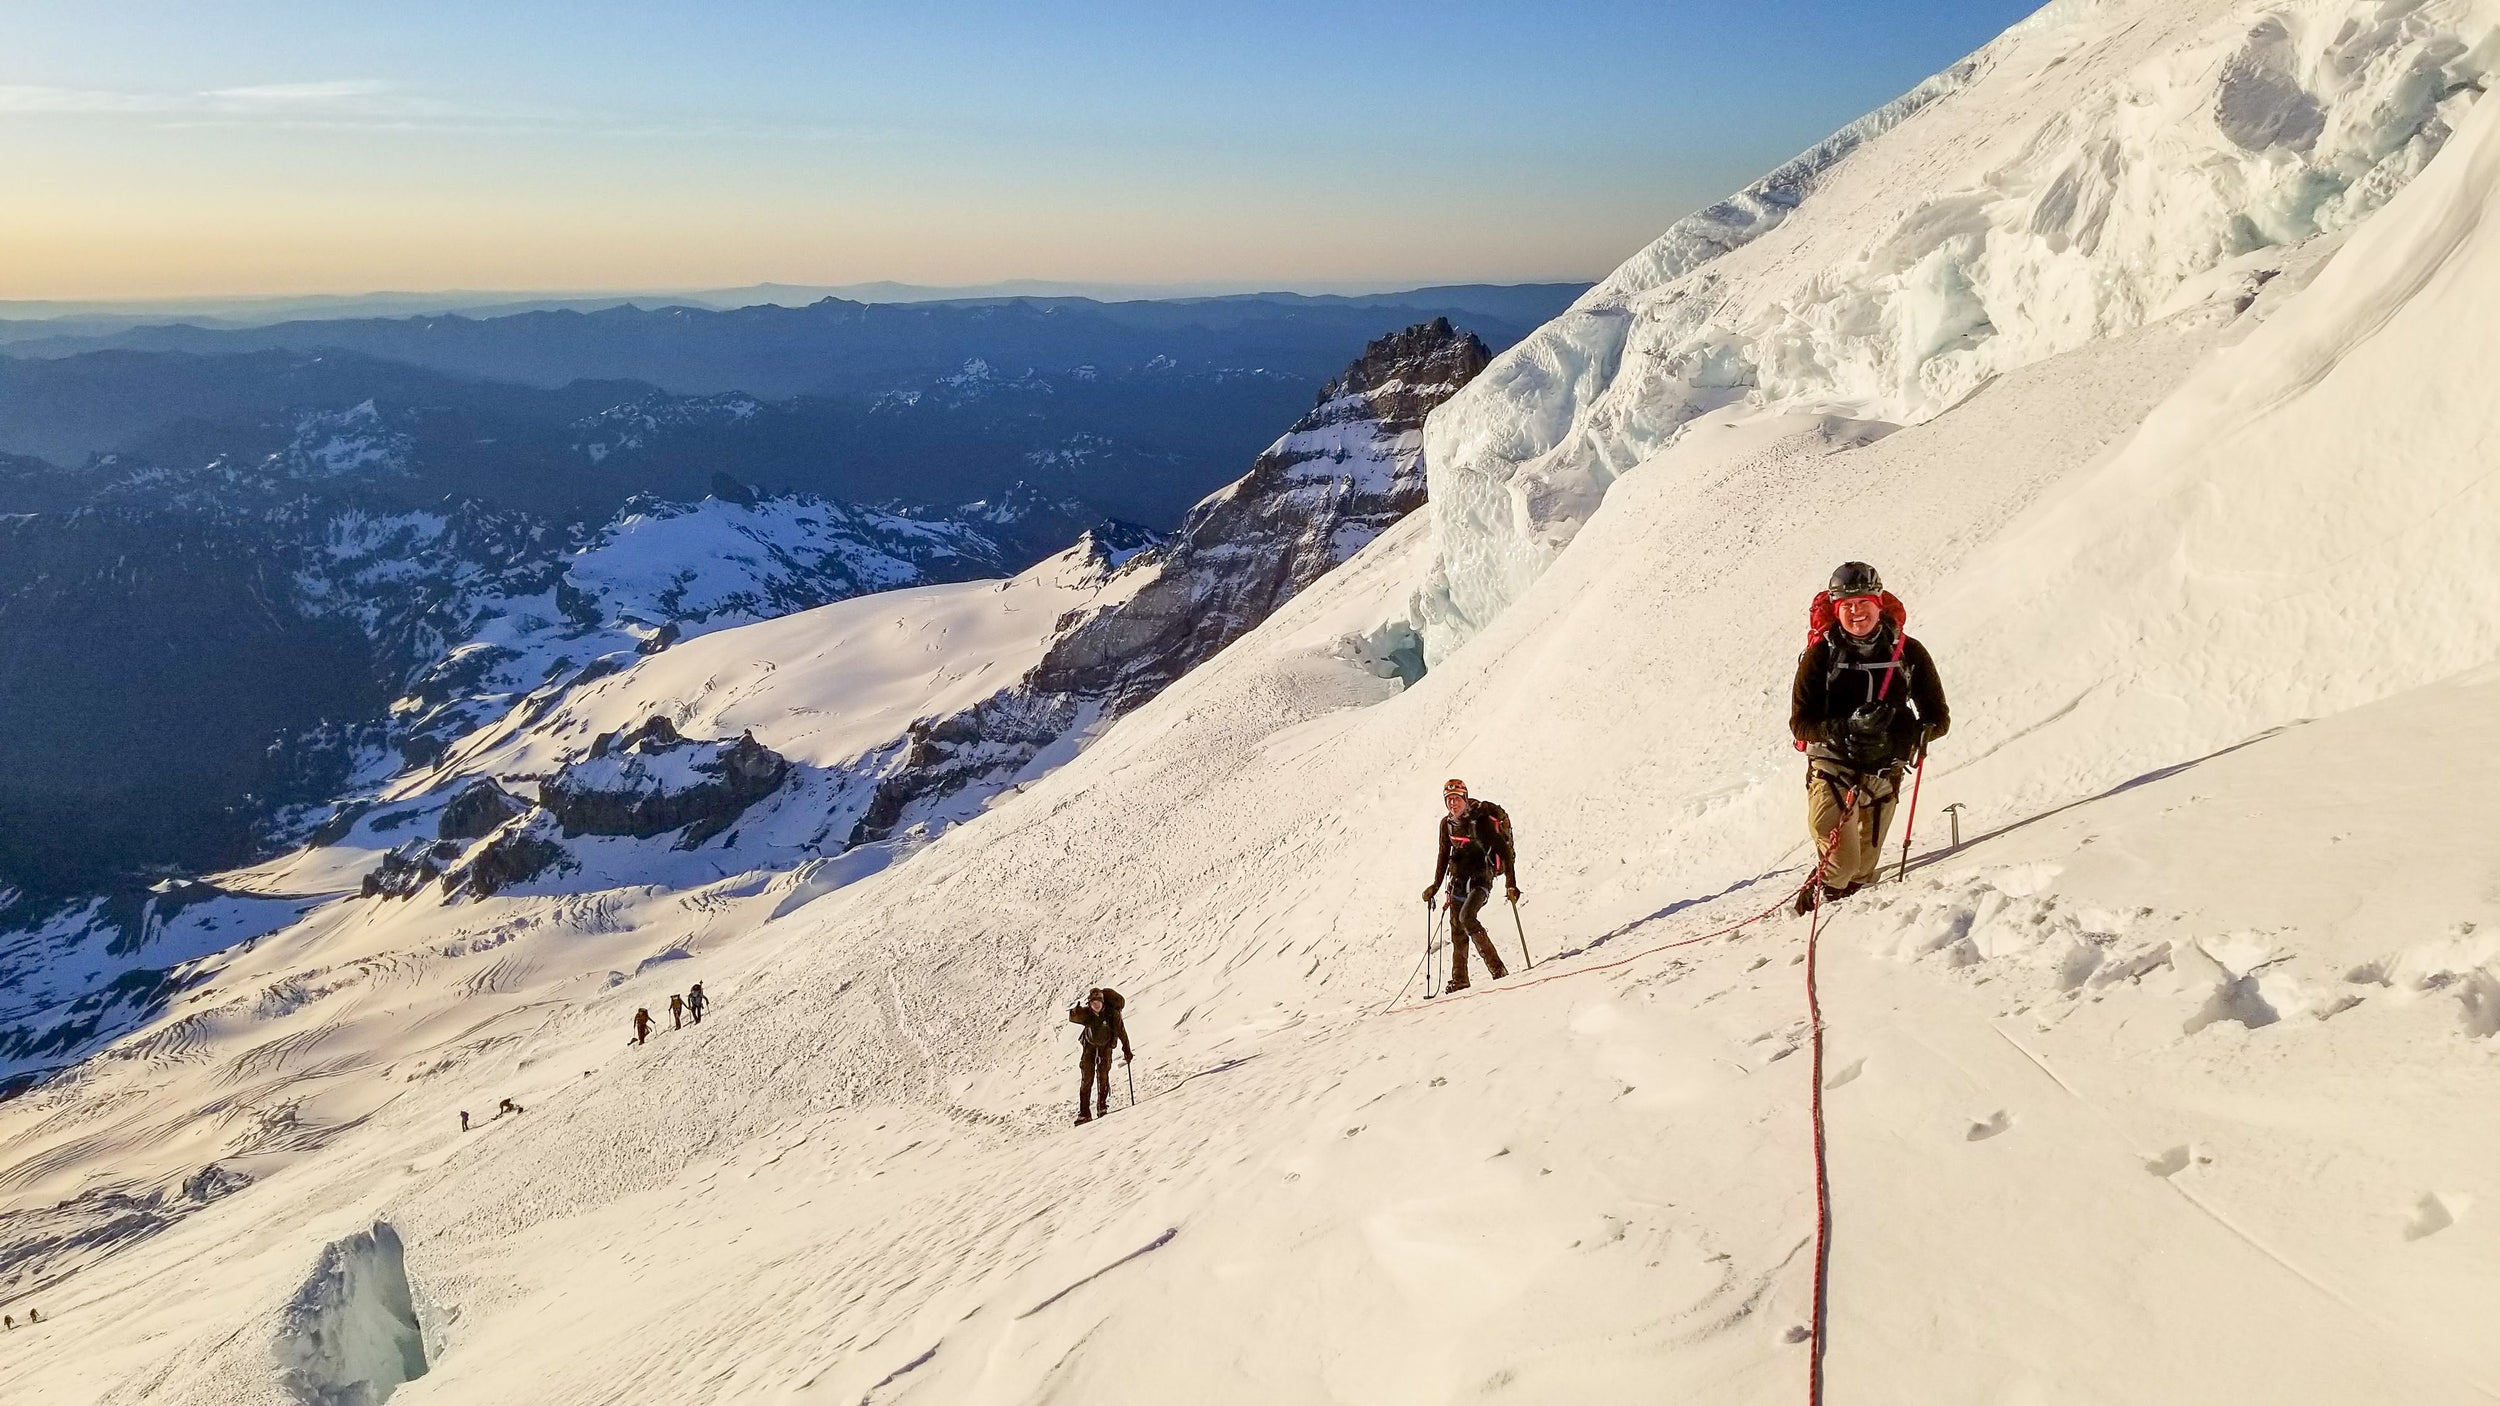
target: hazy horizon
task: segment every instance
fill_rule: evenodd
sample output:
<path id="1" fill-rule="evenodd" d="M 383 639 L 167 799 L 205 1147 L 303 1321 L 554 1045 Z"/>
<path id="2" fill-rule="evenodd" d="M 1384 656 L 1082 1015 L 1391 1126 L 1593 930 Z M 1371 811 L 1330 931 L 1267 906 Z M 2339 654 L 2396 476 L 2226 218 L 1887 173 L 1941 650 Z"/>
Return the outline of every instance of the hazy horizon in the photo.
<path id="1" fill-rule="evenodd" d="M 1829 0 L 1641 6 L 1588 2 L 1523 13 L 1492 5 L 1265 6 L 1254 14 L 1095 4 L 1042 13 L 996 4 L 950 10 L 760 3 L 725 12 L 656 0 L 350 11 L 305 0 L 260 0 L 208 10 L 135 0 L 22 5 L 0 65 L 0 173 L 16 197 L 0 213 L 0 300 L 96 303 L 457 292 L 611 297 L 776 284 L 990 286 L 1010 281 L 1291 292 L 1593 280 L 1668 226 L 1973 49 L 2033 8 L 2032 0 L 1962 0 L 1889 15 Z"/>

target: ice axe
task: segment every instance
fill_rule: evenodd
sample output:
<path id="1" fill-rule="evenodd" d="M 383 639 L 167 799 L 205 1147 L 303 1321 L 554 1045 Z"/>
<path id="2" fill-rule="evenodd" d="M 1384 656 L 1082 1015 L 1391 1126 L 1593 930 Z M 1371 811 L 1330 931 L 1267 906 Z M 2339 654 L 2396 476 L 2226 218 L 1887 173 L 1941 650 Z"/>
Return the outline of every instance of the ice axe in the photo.
<path id="1" fill-rule="evenodd" d="M 1533 970 L 1533 957 L 1524 936 L 1524 927 L 1521 922 L 1518 910 L 1519 897 L 1515 891 L 1507 898 L 1513 911 L 1515 930 L 1518 934 L 1523 956 L 1526 962 L 1525 970 Z"/>

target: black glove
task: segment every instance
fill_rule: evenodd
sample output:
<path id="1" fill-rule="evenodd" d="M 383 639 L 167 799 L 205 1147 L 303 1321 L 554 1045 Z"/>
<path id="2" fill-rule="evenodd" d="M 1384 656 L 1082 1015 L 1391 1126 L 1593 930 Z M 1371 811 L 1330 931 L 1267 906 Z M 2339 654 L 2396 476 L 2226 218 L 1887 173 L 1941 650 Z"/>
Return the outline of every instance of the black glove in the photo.
<path id="1" fill-rule="evenodd" d="M 1853 739 L 1875 741 L 1888 739 L 1898 715 L 1897 707 L 1886 702 L 1877 701 L 1861 705 L 1846 719 L 1845 728 Z"/>
<path id="2" fill-rule="evenodd" d="M 1898 710 L 1888 703 L 1872 702 L 1861 706 L 1839 725 L 1835 745 L 1848 760 L 1865 765 L 1877 764 L 1889 758 L 1893 751 L 1892 733 Z"/>
<path id="3" fill-rule="evenodd" d="M 1422 894 L 1423 901 L 1428 904 L 1433 901 L 1439 887 L 1437 883 L 1427 887 Z"/>

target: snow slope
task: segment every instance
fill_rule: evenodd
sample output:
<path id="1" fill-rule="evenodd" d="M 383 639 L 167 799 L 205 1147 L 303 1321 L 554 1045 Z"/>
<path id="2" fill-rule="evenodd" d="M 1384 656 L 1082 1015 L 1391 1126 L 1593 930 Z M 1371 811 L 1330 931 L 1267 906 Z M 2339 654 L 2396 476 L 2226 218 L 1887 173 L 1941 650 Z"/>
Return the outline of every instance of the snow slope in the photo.
<path id="1" fill-rule="evenodd" d="M 2220 281 L 2169 315 L 2029 361 L 1918 423 L 1729 404 L 1698 418 L 1613 486 L 1551 562 L 1410 688 L 1371 675 L 1345 646 L 1402 607 L 1449 540 L 1416 515 L 1052 772 L 883 871 L 820 885 L 795 872 L 434 906 L 341 901 L 235 955 L 201 1003 L 0 1110 L 0 1281 L 48 1320 L 3 1342 L 14 1400 L 284 1402 L 286 1367 L 398 1386 L 393 1402 L 1040 1401 L 1796 1400 L 1805 1386 L 1813 1223 L 1800 922 L 1783 918 L 1669 949 L 1784 899 L 1806 847 L 1781 711 L 1806 598 L 1838 559 L 1870 556 L 1902 592 L 1952 691 L 1957 722 L 1924 780 L 1923 863 L 1835 912 L 1821 949 L 1834 1210 L 1828 1372 L 1833 1401 L 2486 1401 L 2500 1395 L 2500 1221 L 2500 852 L 2484 838 L 2500 783 L 2500 616 L 2484 576 L 2500 553 L 2499 434 L 2485 389 L 2500 366 L 2500 109 L 2488 108 L 2342 246 L 2295 250 L 2256 297 Z M 1536 974 L 1416 1008 L 1417 900 L 1439 780 L 1461 774 L 1517 818 Z M 1139 1105 L 1070 1130 L 1067 997 L 1106 980 L 1131 994 Z M 625 1044 L 627 1017 L 698 978 L 720 1003 L 702 1028 Z M 617 710 L 748 706 L 690 669 Z M 794 749 L 843 684 L 832 671 L 771 701 Z M 454 1113 L 510 1096 L 528 1109 L 462 1135 Z M 162 1222 L 116 1239 L 78 1198 Z M 1945 804 L 1960 804 L 1965 845 L 1941 855 Z"/>

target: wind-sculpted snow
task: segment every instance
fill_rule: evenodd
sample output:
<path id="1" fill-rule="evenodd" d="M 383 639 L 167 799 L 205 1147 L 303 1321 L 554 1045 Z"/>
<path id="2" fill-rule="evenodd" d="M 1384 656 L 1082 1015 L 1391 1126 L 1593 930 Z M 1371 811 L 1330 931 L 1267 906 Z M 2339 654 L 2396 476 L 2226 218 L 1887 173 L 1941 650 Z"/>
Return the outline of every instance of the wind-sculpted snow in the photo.
<path id="1" fill-rule="evenodd" d="M 2380 207 L 2439 151 L 2489 80 L 2500 8 L 2489 0 L 2251 4 L 2241 0 L 2080 0 L 2048 7 L 1969 59 L 1723 204 L 1686 220 L 1497 362 L 1426 430 L 1440 554 L 1416 604 L 1430 652 L 1443 655 L 1512 601 L 1577 532 L 1614 482 L 1701 415 L 1733 403 L 1908 423 L 1930 418 L 2006 371 L 2136 327 L 2235 278 L 2253 287 L 2276 267 L 2276 251 L 2341 233 Z"/>

